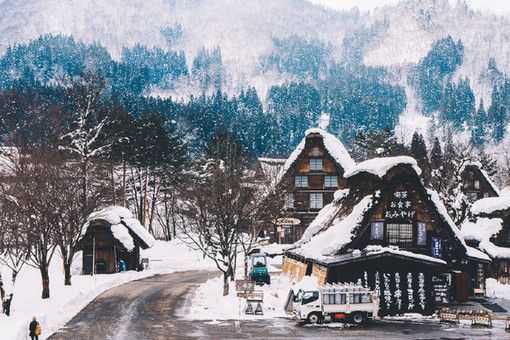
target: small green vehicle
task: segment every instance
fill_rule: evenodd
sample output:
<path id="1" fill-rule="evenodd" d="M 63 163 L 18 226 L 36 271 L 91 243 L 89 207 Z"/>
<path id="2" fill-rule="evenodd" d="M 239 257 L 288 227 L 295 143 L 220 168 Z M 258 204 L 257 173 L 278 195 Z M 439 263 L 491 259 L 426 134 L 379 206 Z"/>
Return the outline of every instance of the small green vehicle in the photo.
<path id="1" fill-rule="evenodd" d="M 270 277 L 269 272 L 267 266 L 267 262 L 266 255 L 261 253 L 257 253 L 250 256 L 250 260 L 251 268 L 249 274 L 251 280 L 258 284 L 270 284 Z"/>

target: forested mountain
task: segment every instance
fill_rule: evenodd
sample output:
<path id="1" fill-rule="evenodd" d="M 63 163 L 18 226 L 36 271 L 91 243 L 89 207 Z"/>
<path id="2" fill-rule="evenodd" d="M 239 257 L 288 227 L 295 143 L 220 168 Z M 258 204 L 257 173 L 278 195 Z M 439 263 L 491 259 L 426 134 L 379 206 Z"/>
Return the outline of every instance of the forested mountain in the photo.
<path id="1" fill-rule="evenodd" d="M 46 116 L 48 106 L 67 108 L 66 88 L 85 74 L 94 74 L 104 79 L 103 101 L 111 107 L 118 106 L 136 118 L 150 112 L 157 112 L 178 125 L 196 151 L 200 151 L 217 130 L 229 131 L 237 137 L 252 155 L 284 155 L 297 144 L 306 129 L 317 124 L 321 112 L 329 112 L 331 119 L 329 129 L 350 144 L 362 133 L 371 134 L 382 131 L 396 131 L 401 142 L 410 143 L 414 130 L 419 129 L 430 145 L 435 137 L 450 134 L 462 136 L 477 147 L 493 147 L 505 141 L 510 106 L 509 43 L 510 19 L 473 11 L 462 0 L 453 5 L 449 0 L 403 1 L 395 6 L 379 8 L 370 13 L 332 11 L 303 0 L 272 1 L 208 0 L 98 1 L 2 0 L 0 7 L 0 75 L 2 127 L 3 140 L 7 143 L 13 129 L 29 130 L 35 115 Z M 18 104 L 13 108 L 13 96 Z"/>

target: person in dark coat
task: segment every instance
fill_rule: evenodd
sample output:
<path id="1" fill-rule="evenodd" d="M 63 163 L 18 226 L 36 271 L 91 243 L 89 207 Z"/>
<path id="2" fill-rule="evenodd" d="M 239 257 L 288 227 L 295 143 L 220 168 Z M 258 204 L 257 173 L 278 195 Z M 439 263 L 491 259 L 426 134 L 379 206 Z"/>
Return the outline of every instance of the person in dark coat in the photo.
<path id="1" fill-rule="evenodd" d="M 10 308 L 13 296 L 12 292 L 4 302 L 3 300 L 3 309 L 4 313 L 8 316 L 10 315 Z"/>
<path id="2" fill-rule="evenodd" d="M 3 283 L 4 282 L 0 281 L 0 301 L 3 301 L 5 297 L 5 291 L 3 287 Z"/>
<path id="3" fill-rule="evenodd" d="M 33 319 L 29 325 L 29 334 L 32 340 L 38 340 L 39 333 L 38 328 L 40 327 L 38 322 L 36 319 L 36 317 L 33 317 Z"/>

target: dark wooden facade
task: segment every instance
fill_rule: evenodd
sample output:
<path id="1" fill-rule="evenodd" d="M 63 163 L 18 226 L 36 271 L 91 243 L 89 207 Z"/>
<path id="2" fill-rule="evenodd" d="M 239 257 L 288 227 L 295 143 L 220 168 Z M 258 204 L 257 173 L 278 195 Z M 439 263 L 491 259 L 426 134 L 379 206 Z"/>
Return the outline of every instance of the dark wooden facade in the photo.
<path id="1" fill-rule="evenodd" d="M 86 233 L 79 243 L 79 249 L 83 251 L 83 259 L 82 274 L 92 274 L 95 261 L 95 274 L 107 274 L 119 272 L 119 264 L 122 259 L 127 265 L 127 270 L 138 270 L 140 265 L 140 248 L 145 249 L 149 246 L 144 242 L 134 233 L 128 228 L 130 234 L 134 241 L 135 248 L 129 252 L 122 243 L 115 239 L 112 233 L 110 224 L 104 220 L 96 220 L 91 221 Z"/>
<path id="2" fill-rule="evenodd" d="M 333 200 L 334 193 L 339 189 L 346 188 L 346 181 L 343 175 L 345 171 L 335 160 L 324 145 L 323 136 L 319 133 L 311 133 L 306 136 L 304 149 L 282 178 L 282 183 L 286 193 L 283 218 L 293 218 L 298 224 L 275 224 L 266 228 L 272 242 L 283 243 L 293 243 L 300 239 L 307 227 L 314 219 L 322 208 Z"/>
<path id="3" fill-rule="evenodd" d="M 495 197 L 500 196 L 490 179 L 485 175 L 477 164 L 468 164 L 463 167 L 461 174 L 462 186 L 464 194 L 466 195 L 471 202 L 484 198 L 491 197 Z"/>

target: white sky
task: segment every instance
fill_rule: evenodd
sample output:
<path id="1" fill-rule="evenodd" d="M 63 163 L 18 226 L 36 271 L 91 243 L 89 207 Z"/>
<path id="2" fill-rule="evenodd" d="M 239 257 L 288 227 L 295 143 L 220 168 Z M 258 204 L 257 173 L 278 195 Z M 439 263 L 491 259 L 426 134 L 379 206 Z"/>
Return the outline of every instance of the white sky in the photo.
<path id="1" fill-rule="evenodd" d="M 379 6 L 396 4 L 400 0 L 310 0 L 311 2 L 320 4 L 337 9 L 349 9 L 356 6 L 362 11 L 370 10 Z M 510 14 L 510 0 L 467 0 L 466 2 L 474 9 L 488 10 L 500 14 Z M 451 0 L 452 4 L 456 2 L 455 0 Z"/>

